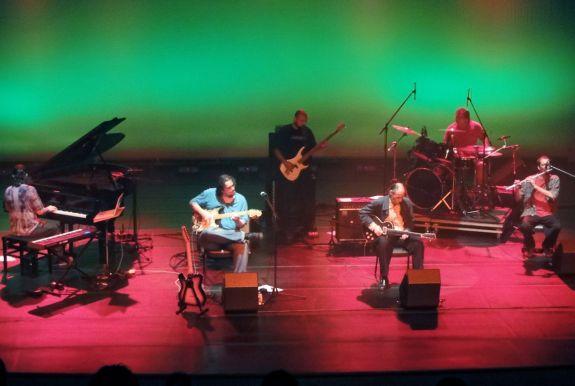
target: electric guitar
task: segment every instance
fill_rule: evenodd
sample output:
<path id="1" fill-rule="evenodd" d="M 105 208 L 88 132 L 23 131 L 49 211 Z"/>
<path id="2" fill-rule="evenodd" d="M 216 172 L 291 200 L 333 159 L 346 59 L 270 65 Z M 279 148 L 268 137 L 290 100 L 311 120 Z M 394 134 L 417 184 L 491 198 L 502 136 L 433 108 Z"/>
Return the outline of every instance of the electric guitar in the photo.
<path id="1" fill-rule="evenodd" d="M 310 166 L 305 164 L 305 162 L 326 143 L 334 136 L 345 128 L 345 123 L 340 123 L 333 132 L 329 135 L 323 140 L 311 149 L 304 155 L 302 154 L 305 148 L 306 147 L 302 147 L 295 156 L 287 161 L 295 166 L 289 172 L 283 162 L 280 165 L 280 171 L 285 178 L 290 181 L 295 181 L 303 170 Z"/>
<path id="2" fill-rule="evenodd" d="M 233 212 L 225 213 L 219 213 L 223 208 L 219 207 L 207 211 L 213 215 L 211 221 L 206 220 L 202 216 L 197 213 L 194 213 L 192 219 L 192 231 L 195 233 L 199 233 L 207 229 L 212 228 L 218 228 L 217 220 L 239 216 L 248 215 L 251 219 L 258 218 L 263 214 L 260 210 L 251 209 L 244 211 Z"/>
<path id="3" fill-rule="evenodd" d="M 203 286 L 203 276 L 196 272 L 196 268 L 194 264 L 191 249 L 191 240 L 187 229 L 185 225 L 182 225 L 181 229 L 186 248 L 186 256 L 188 268 L 187 276 L 182 273 L 178 274 L 178 284 L 179 290 L 177 295 L 179 308 L 176 314 L 183 312 L 187 306 L 197 306 L 202 314 L 204 311 L 202 309 L 206 302 L 206 295 Z"/>
<path id="4" fill-rule="evenodd" d="M 421 233 L 403 230 L 394 229 L 393 223 L 389 222 L 385 222 L 380 219 L 376 216 L 372 216 L 373 221 L 383 229 L 383 235 L 400 236 L 405 234 L 409 236 L 417 239 L 428 240 L 432 240 L 436 239 L 436 234 L 431 232 Z M 374 241 L 378 236 L 372 231 L 366 228 L 365 233 L 366 240 L 369 242 Z"/>

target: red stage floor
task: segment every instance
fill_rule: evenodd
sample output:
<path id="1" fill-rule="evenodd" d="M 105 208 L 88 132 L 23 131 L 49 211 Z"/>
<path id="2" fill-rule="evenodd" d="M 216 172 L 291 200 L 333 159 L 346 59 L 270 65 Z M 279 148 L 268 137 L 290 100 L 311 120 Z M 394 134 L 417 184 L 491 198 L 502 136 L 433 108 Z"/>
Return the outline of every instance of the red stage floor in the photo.
<path id="1" fill-rule="evenodd" d="M 477 235 L 441 237 L 426 248 L 425 268 L 439 268 L 441 272 L 441 304 L 438 311 L 404 311 L 398 305 L 398 287 L 405 270 L 405 258 L 394 259 L 391 266 L 392 289 L 382 293 L 375 290 L 374 256 L 327 256 L 327 227 L 322 227 L 321 237 L 311 245 L 283 246 L 279 251 L 278 285 L 286 291 L 267 304 L 255 315 L 225 315 L 217 301 L 218 286 L 212 287 L 217 296 L 209 302 L 209 313 L 200 319 L 193 310 L 176 317 L 176 273 L 170 267 L 184 247 L 176 229 L 149 229 L 154 247 L 135 262 L 136 275 L 116 291 L 87 292 L 81 279 L 69 281 L 68 296 L 58 297 L 46 294 L 39 298 L 28 297 L 25 291 L 47 283 L 50 279 L 46 273 L 35 280 L 20 277 L 18 266 L 11 265 L 8 283 L 2 286 L 0 352 L 10 371 L 24 373 L 93 373 L 104 364 L 123 362 L 136 372 L 157 374 L 183 371 L 199 374 L 262 374 L 275 368 L 284 368 L 299 374 L 555 366 L 575 364 L 575 279 L 559 277 L 539 259 L 525 265 L 519 254 L 520 245 L 516 239 L 500 245 L 494 238 Z M 260 283 L 272 283 L 272 256 L 262 248 L 251 256 L 249 270 L 258 272 Z M 93 274 L 99 270 L 93 250 L 81 265 Z M 221 281 L 222 270 L 210 271 L 208 281 L 215 284 Z M 573 230 L 565 230 L 560 238 L 567 244 L 575 239 Z M 126 246 L 125 259 L 130 255 Z"/>

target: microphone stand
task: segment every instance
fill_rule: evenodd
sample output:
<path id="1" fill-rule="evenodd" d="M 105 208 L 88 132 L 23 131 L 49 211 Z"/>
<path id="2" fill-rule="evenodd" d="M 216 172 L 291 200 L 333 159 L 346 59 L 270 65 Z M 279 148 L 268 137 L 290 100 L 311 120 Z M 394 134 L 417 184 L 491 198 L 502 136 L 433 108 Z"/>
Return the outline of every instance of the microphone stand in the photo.
<path id="1" fill-rule="evenodd" d="M 276 210 L 275 205 L 275 180 L 272 183 L 272 189 L 274 196 L 274 203 L 271 202 L 267 193 L 263 192 L 260 194 L 264 199 L 270 211 L 272 221 L 272 225 L 273 263 L 273 289 L 271 294 L 267 300 L 265 301 L 264 305 L 273 300 L 277 296 L 279 295 L 279 291 L 277 289 L 277 270 L 278 266 L 277 259 L 278 255 L 277 238 L 278 221 L 279 217 Z M 299 298 L 305 300 L 306 298 L 302 296 L 290 295 L 290 296 Z"/>
<path id="2" fill-rule="evenodd" d="M 556 167 L 552 165 L 550 165 L 550 168 L 557 171 L 561 172 L 572 178 L 575 178 L 575 174 L 573 174 L 571 173 Z"/>
<path id="3" fill-rule="evenodd" d="M 393 141 L 391 145 L 387 149 L 387 151 L 393 151 L 393 176 L 391 182 L 393 183 L 397 182 L 396 173 L 396 162 L 397 148 L 400 141 L 407 135 L 406 133 L 402 133 L 402 134 L 397 141 Z"/>
<path id="4" fill-rule="evenodd" d="M 481 191 L 480 192 L 481 197 L 484 197 L 485 190 L 485 186 L 487 183 L 487 166 L 485 163 L 486 143 L 485 138 L 490 143 L 491 143 L 487 130 L 473 102 L 471 95 L 471 89 L 468 90 L 467 102 L 469 102 L 476 116 L 484 131 L 485 137 L 482 142 L 483 147 L 482 158 L 483 165 L 482 166 L 482 171 L 483 177 L 482 175 L 483 186 L 480 187 Z M 486 196 L 488 200 L 488 205 L 491 206 L 491 204 L 488 196 Z"/>
<path id="5" fill-rule="evenodd" d="M 383 183 L 384 185 L 383 190 L 385 191 L 387 188 L 387 171 L 388 149 L 388 139 L 389 125 L 391 122 L 403 107 L 412 95 L 416 96 L 415 95 L 416 89 L 414 84 L 414 89 L 410 91 L 410 92 L 399 106 L 387 121 L 382 129 L 380 130 L 379 135 L 384 134 L 384 148 L 383 171 Z"/>

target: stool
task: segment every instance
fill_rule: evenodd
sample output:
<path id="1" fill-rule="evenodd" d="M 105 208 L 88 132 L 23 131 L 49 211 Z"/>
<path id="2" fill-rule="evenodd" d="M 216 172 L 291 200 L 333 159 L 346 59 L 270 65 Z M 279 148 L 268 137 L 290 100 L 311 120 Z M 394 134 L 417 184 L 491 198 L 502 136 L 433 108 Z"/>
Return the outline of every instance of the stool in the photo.
<path id="1" fill-rule="evenodd" d="M 412 257 L 408 250 L 403 247 L 399 246 L 395 246 L 393 250 L 391 258 L 398 257 L 407 257 L 406 262 L 406 269 L 409 270 L 411 264 L 411 268 L 413 268 Z M 376 255 L 375 270 L 374 270 L 376 278 L 378 277 L 378 273 L 377 269 L 379 264 L 379 260 L 377 256 Z"/>
<path id="2" fill-rule="evenodd" d="M 207 260 L 208 258 L 213 259 L 229 259 L 233 258 L 233 252 L 229 249 L 221 248 L 223 249 L 212 250 L 208 249 L 204 249 L 202 253 L 202 268 L 204 277 L 205 279 Z"/>
<path id="3" fill-rule="evenodd" d="M 26 236 L 7 235 L 2 237 L 3 259 L 3 281 L 6 281 L 8 269 L 7 256 L 12 255 L 16 258 L 20 259 L 20 270 L 22 275 L 24 275 L 26 269 L 30 270 L 32 276 L 37 276 L 38 259 L 47 257 L 49 273 L 52 273 L 52 254 L 49 252 L 42 252 L 28 248 L 28 242 L 34 239 L 34 237 Z"/>

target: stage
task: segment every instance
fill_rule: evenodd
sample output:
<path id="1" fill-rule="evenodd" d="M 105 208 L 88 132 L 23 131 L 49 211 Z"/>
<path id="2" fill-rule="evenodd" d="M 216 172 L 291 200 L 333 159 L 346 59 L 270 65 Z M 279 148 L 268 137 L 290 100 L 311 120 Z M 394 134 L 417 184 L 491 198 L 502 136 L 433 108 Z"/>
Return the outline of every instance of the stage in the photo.
<path id="1" fill-rule="evenodd" d="M 184 245 L 177 228 L 144 228 L 141 233 L 152 236 L 145 244 L 154 246 L 137 257 L 128 243 L 118 250 L 123 256 L 122 268 L 135 267 L 136 273 L 110 290 L 91 291 L 82 279 L 73 274 L 62 297 L 46 294 L 36 298 L 29 296 L 28 291 L 50 282 L 44 262 L 40 262 L 41 274 L 37 279 L 23 278 L 15 262 L 10 265 L 8 283 L 2 287 L 0 348 L 9 372 L 33 374 L 91 374 L 104 364 L 124 363 L 139 374 L 165 374 L 183 370 L 196 375 L 207 384 L 212 377 L 237 376 L 235 385 L 245 376 L 244 384 L 273 369 L 284 368 L 296 374 L 311 377 L 328 374 L 332 377 L 392 374 L 403 373 L 402 384 L 410 384 L 405 375 L 429 370 L 427 378 L 414 380 L 417 384 L 434 384 L 433 372 L 494 370 L 514 368 L 519 372 L 535 368 L 541 370 L 530 377 L 532 381 L 546 374 L 545 368 L 554 369 L 575 364 L 575 278 L 555 275 L 545 258 L 535 258 L 525 263 L 520 256 L 520 240 L 515 235 L 504 245 L 491 236 L 455 234 L 438 238 L 426 246 L 425 267 L 441 269 L 440 307 L 436 310 L 403 310 L 398 303 L 399 284 L 405 272 L 405 258 L 394 258 L 391 264 L 391 288 L 383 292 L 375 289 L 374 256 L 328 256 L 329 216 L 319 215 L 319 237 L 306 243 L 280 247 L 278 255 L 278 286 L 285 291 L 261 307 L 256 315 L 226 315 L 220 305 L 221 283 L 225 265 L 208 269 L 206 284 L 212 295 L 208 301 L 209 312 L 200 317 L 192 307 L 181 316 L 176 315 L 177 271 Z M 260 284 L 273 284 L 273 270 L 270 246 L 264 244 L 250 256 L 249 271 L 258 272 Z M 93 275 L 100 271 L 95 249 L 90 248 L 80 266 Z M 572 250 L 575 228 L 564 229 L 560 240 Z"/>

